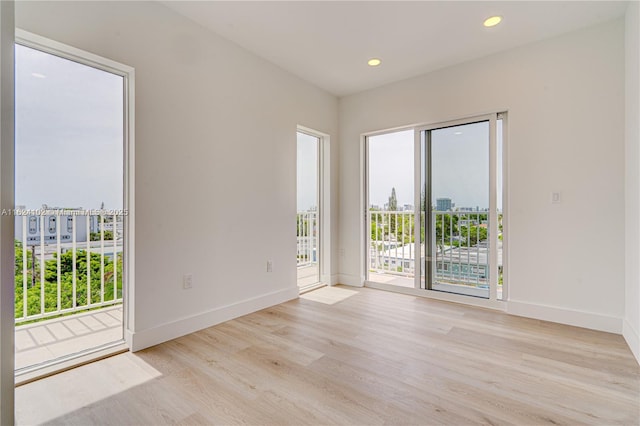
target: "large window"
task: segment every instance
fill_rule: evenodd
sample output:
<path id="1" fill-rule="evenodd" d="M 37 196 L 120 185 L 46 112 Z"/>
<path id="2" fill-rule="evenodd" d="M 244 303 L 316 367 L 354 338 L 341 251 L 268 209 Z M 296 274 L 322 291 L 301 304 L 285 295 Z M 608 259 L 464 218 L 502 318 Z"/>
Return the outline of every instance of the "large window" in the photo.
<path id="1" fill-rule="evenodd" d="M 505 267 L 503 248 L 506 243 L 506 220 L 503 207 L 504 191 L 503 158 L 505 154 L 504 133 L 506 114 L 501 113 L 393 132 L 366 136 L 366 232 L 367 282 L 378 287 L 401 287 L 459 294 L 500 301 L 504 297 Z"/>

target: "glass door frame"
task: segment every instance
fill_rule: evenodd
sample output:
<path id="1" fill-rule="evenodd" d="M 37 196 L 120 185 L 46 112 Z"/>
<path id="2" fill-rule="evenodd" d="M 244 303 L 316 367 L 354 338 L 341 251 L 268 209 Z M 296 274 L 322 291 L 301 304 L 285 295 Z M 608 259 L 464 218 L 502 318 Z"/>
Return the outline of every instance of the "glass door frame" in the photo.
<path id="1" fill-rule="evenodd" d="M 135 68 L 83 50 L 16 28 L 14 43 L 119 76 L 123 78 L 123 136 L 123 160 L 122 164 L 123 180 L 123 236 L 124 240 L 123 247 L 122 292 L 123 298 L 122 339 L 97 347 L 81 351 L 67 357 L 61 358 L 41 366 L 28 367 L 15 373 L 15 377 L 27 377 L 31 374 L 37 375 L 39 371 L 56 371 L 58 365 L 64 365 L 89 357 L 120 351 L 125 347 L 132 351 L 137 349 L 133 338 L 135 331 L 135 279 L 135 120 Z"/>
<path id="2" fill-rule="evenodd" d="M 507 111 L 501 112 L 470 116 L 464 118 L 420 125 L 401 127 L 380 131 L 366 133 L 362 135 L 363 147 L 363 213 L 362 220 L 364 236 L 363 252 L 362 254 L 364 286 L 433 298 L 503 309 L 502 301 L 508 300 L 507 258 L 508 254 L 508 199 L 507 124 Z M 422 135 L 438 129 L 475 123 L 489 121 L 489 234 L 491 239 L 489 247 L 489 298 L 482 298 L 427 289 L 428 274 L 427 259 L 428 250 L 426 246 L 423 258 L 421 250 L 421 231 L 426 223 L 426 217 L 421 210 L 421 191 L 423 184 L 427 184 L 426 162 L 423 158 Z M 414 131 L 414 223 L 421 225 L 414 228 L 414 248 L 416 254 L 420 253 L 420 261 L 414 261 L 414 288 L 401 287 L 369 281 L 369 258 L 371 239 L 368 216 L 369 196 L 369 137 L 411 129 Z M 498 300 L 498 224 L 497 199 L 502 195 L 503 233 L 503 289 L 502 298 Z M 502 157 L 498 159 L 497 138 L 497 120 L 502 120 Z M 497 179 L 498 167 L 502 167 L 502 194 L 498 194 Z M 430 210 L 430 185 L 425 186 L 425 200 L 429 200 L 429 204 L 425 203 L 428 210 Z M 427 236 L 425 229 L 425 241 Z"/>
<path id="3" fill-rule="evenodd" d="M 330 210 L 331 203 L 330 180 L 331 173 L 330 168 L 330 135 L 301 125 L 296 126 L 296 134 L 301 133 L 314 138 L 318 140 L 317 156 L 318 162 L 317 167 L 318 173 L 317 180 L 318 184 L 317 191 L 317 199 L 318 217 L 317 221 L 318 243 L 317 251 L 318 259 L 318 282 L 312 285 L 303 287 L 297 287 L 303 292 L 324 285 L 332 285 L 331 260 L 331 233 Z"/>
<path id="4" fill-rule="evenodd" d="M 421 226 L 417 226 L 420 224 L 420 208 L 419 204 L 420 196 L 420 176 L 418 172 L 420 163 L 419 154 L 420 143 L 416 143 L 416 130 L 414 126 L 402 127 L 386 130 L 367 133 L 362 135 L 364 179 L 363 195 L 362 199 L 364 206 L 363 218 L 364 228 L 364 250 L 362 258 L 363 264 L 363 276 L 365 284 L 372 286 L 380 286 L 385 289 L 405 289 L 409 287 L 401 287 L 369 281 L 369 276 L 371 261 L 370 257 L 371 237 L 371 228 L 369 212 L 370 201 L 369 192 L 369 174 L 370 170 L 369 157 L 370 150 L 369 145 L 371 137 L 379 136 L 413 130 L 414 132 L 414 198 L 413 202 L 414 208 L 413 213 L 414 235 L 414 284 L 413 289 L 420 289 L 420 274 L 422 261 L 415 258 L 416 254 L 420 253 L 420 247 L 419 243 Z"/>
<path id="5" fill-rule="evenodd" d="M 415 132 L 416 142 L 421 145 L 415 149 L 419 151 L 420 171 L 425 173 L 420 180 L 420 187 L 425 186 L 425 210 L 424 225 L 431 227 L 432 210 L 431 205 L 431 184 L 430 177 L 431 145 L 430 134 L 436 130 L 484 122 L 489 122 L 489 210 L 488 214 L 489 226 L 488 231 L 489 239 L 489 295 L 488 300 L 497 300 L 498 270 L 498 258 L 497 243 L 498 239 L 497 196 L 497 133 L 496 129 L 498 114 L 494 113 L 424 126 L 416 127 Z M 420 275 L 420 288 L 432 291 L 431 287 L 433 280 L 433 266 L 434 262 L 432 232 L 427 233 L 425 228 L 425 259 L 424 263 L 425 273 Z M 460 294 L 467 297 L 470 295 Z"/>

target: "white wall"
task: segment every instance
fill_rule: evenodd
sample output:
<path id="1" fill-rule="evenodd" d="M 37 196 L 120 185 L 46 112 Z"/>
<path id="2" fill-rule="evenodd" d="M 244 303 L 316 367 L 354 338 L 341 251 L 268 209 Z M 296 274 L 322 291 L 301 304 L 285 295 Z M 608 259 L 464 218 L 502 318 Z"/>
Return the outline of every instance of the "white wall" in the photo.
<path id="1" fill-rule="evenodd" d="M 625 212 L 625 246 L 626 258 L 625 317 L 623 334 L 635 356 L 640 362 L 640 188 L 640 51 L 640 6 L 638 2 L 631 2 L 626 13 L 625 53 L 625 80 L 626 108 L 625 157 L 626 161 L 625 192 L 626 207 Z"/>
<path id="2" fill-rule="evenodd" d="M 20 2 L 16 7 L 16 26 L 136 68 L 136 163 L 136 250 L 134 348 L 142 348 L 247 312 L 297 297 L 295 258 L 296 170 L 296 125 L 303 125 L 328 134 L 337 141 L 337 99 L 270 64 L 155 2 Z M 182 274 L 193 273 L 193 290 L 182 290 Z M 273 260 L 273 273 L 266 273 L 266 260 Z M 333 164 L 337 165 L 338 150 L 333 147 Z M 332 181 L 336 186 L 337 169 L 334 165 Z"/>
<path id="3" fill-rule="evenodd" d="M 509 110 L 510 257 L 509 312 L 621 333 L 624 305 L 624 21 L 611 22 L 344 98 L 340 99 L 340 251 L 340 272 L 343 283 L 361 284 L 360 258 L 363 238 L 359 205 L 361 191 L 360 138 L 361 133 L 416 123 L 432 123 L 481 113 Z M 550 203 L 551 191 L 561 191 L 563 200 L 558 206 Z"/>

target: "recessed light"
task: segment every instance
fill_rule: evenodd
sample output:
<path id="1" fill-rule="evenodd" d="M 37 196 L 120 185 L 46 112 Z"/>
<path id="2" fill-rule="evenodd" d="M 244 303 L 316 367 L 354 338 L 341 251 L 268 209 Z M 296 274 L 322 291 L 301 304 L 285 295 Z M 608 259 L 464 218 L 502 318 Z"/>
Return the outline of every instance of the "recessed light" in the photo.
<path id="1" fill-rule="evenodd" d="M 484 21 L 483 25 L 486 27 L 492 27 L 497 25 L 502 21 L 502 17 L 500 16 L 491 16 Z"/>
<path id="2" fill-rule="evenodd" d="M 36 72 L 30 74 L 33 75 L 31 76 L 42 79 L 46 78 L 46 76 L 42 74 L 38 73 L 34 73 Z"/>
<path id="3" fill-rule="evenodd" d="M 378 66 L 381 64 L 381 60 L 377 58 L 373 58 L 369 59 L 368 62 L 367 62 L 369 66 L 374 67 Z"/>
<path id="4" fill-rule="evenodd" d="M 456 131 L 458 132 L 454 132 L 454 135 L 462 135 L 462 132 L 460 131 Z"/>

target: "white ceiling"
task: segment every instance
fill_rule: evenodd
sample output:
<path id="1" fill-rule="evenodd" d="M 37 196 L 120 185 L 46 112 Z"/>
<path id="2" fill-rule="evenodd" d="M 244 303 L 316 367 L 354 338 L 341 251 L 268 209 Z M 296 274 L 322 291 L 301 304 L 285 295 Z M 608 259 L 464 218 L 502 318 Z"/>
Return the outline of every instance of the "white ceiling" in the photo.
<path id="1" fill-rule="evenodd" d="M 628 2 L 608 1 L 515 1 L 495 2 L 473 1 L 468 2 L 448 1 L 315 1 L 256 2 L 242 1 L 164 1 L 165 5 L 265 59 L 337 96 L 347 95 L 417 75 L 616 18 L 624 14 Z M 495 28 L 484 28 L 482 23 L 485 18 L 495 14 L 504 16 L 503 22 Z M 380 57 L 384 63 L 376 69 L 365 64 L 370 57 Z"/>

